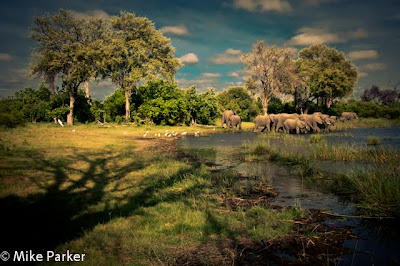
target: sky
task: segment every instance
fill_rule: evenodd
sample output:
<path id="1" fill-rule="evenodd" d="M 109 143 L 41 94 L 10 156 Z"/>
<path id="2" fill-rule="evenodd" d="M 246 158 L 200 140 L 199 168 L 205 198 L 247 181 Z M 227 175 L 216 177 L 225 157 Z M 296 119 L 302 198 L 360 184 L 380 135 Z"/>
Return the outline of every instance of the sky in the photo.
<path id="1" fill-rule="evenodd" d="M 261 39 L 272 45 L 291 48 L 295 52 L 316 43 L 324 43 L 341 51 L 356 65 L 360 74 L 355 89 L 355 97 L 359 96 L 363 90 L 374 85 L 387 88 L 400 80 L 400 0 L 221 0 L 204 0 L 200 1 L 182 0 L 141 0 L 123 1 L 101 0 L 97 1 L 67 0 L 35 0 L 3 0 L 0 4 L 0 97 L 7 97 L 27 87 L 37 88 L 41 81 L 29 75 L 29 60 L 36 43 L 29 38 L 29 27 L 32 26 L 34 17 L 56 12 L 60 9 L 70 9 L 78 15 L 101 17 L 105 19 L 118 14 L 122 11 L 134 12 L 137 16 L 147 16 L 171 41 L 176 50 L 176 55 L 184 65 L 175 75 L 179 86 L 184 88 L 194 85 L 200 92 L 210 88 L 220 91 L 231 86 L 243 85 L 244 68 L 240 60 L 242 54 L 250 51 L 253 43 Z M 92 81 L 91 86 L 91 93 L 95 99 L 102 100 L 117 88 L 109 81 Z"/>

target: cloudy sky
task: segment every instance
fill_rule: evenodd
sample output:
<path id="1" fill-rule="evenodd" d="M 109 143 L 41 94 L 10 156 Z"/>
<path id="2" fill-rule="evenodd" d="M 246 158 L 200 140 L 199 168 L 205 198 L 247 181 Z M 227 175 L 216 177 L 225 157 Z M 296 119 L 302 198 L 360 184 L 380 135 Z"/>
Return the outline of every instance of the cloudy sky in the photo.
<path id="1" fill-rule="evenodd" d="M 86 16 L 96 16 L 105 18 L 118 14 L 121 9 L 132 12 L 139 16 L 145 16 L 155 22 L 157 28 L 170 38 L 176 50 L 176 55 L 186 65 L 178 71 L 176 78 L 180 87 L 187 87 L 193 85 L 202 90 L 212 87 L 219 91 L 229 86 L 240 85 L 243 79 L 240 58 L 241 54 L 250 50 L 252 44 L 259 40 L 264 40 L 271 44 L 293 48 L 297 51 L 314 43 L 325 43 L 342 51 L 355 63 L 361 75 L 355 90 L 359 92 L 373 84 L 383 87 L 400 80 L 400 0 L 221 0 L 204 0 L 200 1 L 182 0 L 141 0 L 123 1 L 101 0 L 97 1 L 55 0 L 36 1 L 28 0 L 2 0 L 0 12 L 0 97 L 8 96 L 28 86 L 36 87 L 40 81 L 27 77 L 29 58 L 35 43 L 28 38 L 29 30 L 35 16 L 57 12 L 60 8 L 69 9 Z M 100 99 L 109 94 L 115 89 L 109 82 L 92 83 L 91 90 L 95 98 Z"/>

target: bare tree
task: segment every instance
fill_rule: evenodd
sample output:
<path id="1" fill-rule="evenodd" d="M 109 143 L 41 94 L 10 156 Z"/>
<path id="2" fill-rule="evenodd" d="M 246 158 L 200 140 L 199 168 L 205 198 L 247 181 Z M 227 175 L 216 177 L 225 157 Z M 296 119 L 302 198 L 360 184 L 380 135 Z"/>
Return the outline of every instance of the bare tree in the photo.
<path id="1" fill-rule="evenodd" d="M 274 45 L 269 47 L 264 41 L 259 41 L 253 45 L 252 51 L 243 55 L 242 59 L 246 66 L 249 76 L 245 78 L 245 83 L 248 90 L 255 96 L 260 97 L 262 103 L 264 115 L 266 115 L 268 111 L 268 105 L 272 96 L 279 92 L 283 92 L 284 93 L 293 90 L 297 81 L 294 64 L 289 51 L 283 48 L 278 47 Z"/>

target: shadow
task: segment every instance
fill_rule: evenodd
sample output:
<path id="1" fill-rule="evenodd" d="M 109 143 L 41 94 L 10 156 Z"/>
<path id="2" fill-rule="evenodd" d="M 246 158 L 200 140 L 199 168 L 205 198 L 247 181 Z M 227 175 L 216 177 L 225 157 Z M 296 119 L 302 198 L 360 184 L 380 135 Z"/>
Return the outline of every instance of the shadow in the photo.
<path id="1" fill-rule="evenodd" d="M 156 173 L 144 178 L 137 186 L 144 189 L 136 193 L 126 193 L 119 197 L 110 196 L 109 191 L 116 192 L 126 192 L 136 187 L 132 185 L 127 186 L 118 182 L 129 174 L 144 169 L 161 158 L 154 156 L 145 159 L 139 152 L 132 152 L 128 159 L 125 152 L 116 155 L 110 150 L 105 150 L 100 153 L 80 152 L 75 150 L 72 156 L 61 159 L 46 159 L 39 153 L 30 156 L 26 164 L 33 166 L 32 172 L 40 172 L 52 178 L 43 177 L 43 180 L 37 177 L 28 176 L 30 181 L 39 187 L 39 192 L 24 197 L 12 195 L 0 199 L 0 208 L 3 214 L 1 218 L 2 230 L 0 250 L 7 250 L 11 255 L 16 251 L 31 251 L 44 254 L 47 250 L 53 250 L 59 245 L 80 237 L 86 232 L 91 230 L 98 224 L 109 222 L 111 217 L 127 217 L 140 208 L 153 206 L 160 202 L 159 198 L 153 196 L 156 192 L 175 183 L 184 178 L 185 174 L 191 172 L 192 168 L 180 171 L 166 178 L 161 179 Z M 74 168 L 75 162 L 82 162 L 88 165 L 83 170 Z M 115 163 L 122 158 L 129 161 L 120 167 Z M 179 200 L 180 195 L 170 195 L 168 201 Z M 162 200 L 166 202 L 165 196 Z"/>

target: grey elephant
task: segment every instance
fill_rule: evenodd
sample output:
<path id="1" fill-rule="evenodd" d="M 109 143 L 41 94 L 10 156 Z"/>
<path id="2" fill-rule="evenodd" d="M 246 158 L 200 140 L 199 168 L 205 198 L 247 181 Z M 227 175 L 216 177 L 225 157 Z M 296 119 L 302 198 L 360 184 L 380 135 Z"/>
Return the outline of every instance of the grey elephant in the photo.
<path id="1" fill-rule="evenodd" d="M 264 128 L 260 131 L 263 132 L 266 128 L 269 132 L 270 131 L 271 121 L 269 115 L 264 115 L 266 116 L 260 115 L 259 115 L 255 117 L 254 122 L 254 127 L 253 132 L 256 132 L 257 134 L 259 126 Z"/>
<path id="2" fill-rule="evenodd" d="M 293 119 L 298 117 L 300 116 L 296 113 L 292 114 L 282 113 L 283 114 L 278 114 L 276 119 L 275 126 L 275 131 L 278 132 L 281 127 L 284 131 L 284 126 L 283 124 L 286 119 Z"/>
<path id="3" fill-rule="evenodd" d="M 299 116 L 299 119 L 305 122 L 312 132 L 319 132 L 321 128 L 324 124 L 324 121 L 318 112 L 313 114 L 303 114 Z"/>
<path id="4" fill-rule="evenodd" d="M 229 124 L 228 124 L 230 116 L 235 115 L 237 114 L 233 111 L 231 110 L 227 110 L 223 112 L 221 120 L 221 128 L 224 128 L 224 124 L 226 124 L 229 129 Z"/>
<path id="5" fill-rule="evenodd" d="M 298 118 L 288 118 L 290 119 L 286 119 L 283 123 L 284 127 L 284 131 L 287 133 L 289 133 L 294 130 L 296 130 L 296 134 L 300 134 L 301 130 L 306 131 L 308 127 L 306 123 Z"/>
<path id="6" fill-rule="evenodd" d="M 233 131 L 235 127 L 240 129 L 239 130 L 243 129 L 241 128 L 241 124 L 242 122 L 240 116 L 236 115 L 233 115 L 229 117 L 228 122 L 228 128 L 232 128 Z"/>
<path id="7" fill-rule="evenodd" d="M 340 119 L 342 122 L 349 121 L 356 119 L 358 119 L 358 117 L 356 113 L 354 112 L 343 112 Z"/>

